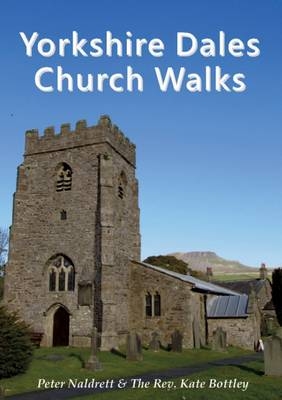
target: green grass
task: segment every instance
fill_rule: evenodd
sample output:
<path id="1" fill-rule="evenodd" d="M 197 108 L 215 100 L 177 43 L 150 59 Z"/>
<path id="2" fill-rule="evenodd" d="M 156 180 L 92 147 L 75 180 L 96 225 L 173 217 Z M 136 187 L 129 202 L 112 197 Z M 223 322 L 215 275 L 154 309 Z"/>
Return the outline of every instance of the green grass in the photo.
<path id="1" fill-rule="evenodd" d="M 244 280 L 255 279 L 259 277 L 258 273 L 227 273 L 223 274 L 214 274 L 213 276 L 213 280 L 220 281 L 239 281 Z"/>
<path id="2" fill-rule="evenodd" d="M 240 381 L 248 382 L 248 387 L 246 391 L 239 389 L 227 388 L 223 389 L 205 388 L 181 388 L 181 379 L 172 380 L 176 388 L 170 389 L 156 389 L 152 388 L 153 383 L 148 389 L 135 389 L 121 390 L 93 395 L 73 398 L 73 400 L 88 400 L 92 399 L 105 400 L 142 400 L 159 400 L 219 400 L 277 400 L 282 399 L 282 379 L 279 377 L 267 377 L 263 375 L 263 362 L 253 362 L 244 365 L 236 366 L 220 367 L 214 368 L 198 374 L 189 376 L 187 379 L 195 381 L 198 379 L 202 382 L 206 382 L 206 386 L 209 386 L 210 379 L 216 379 L 217 381 L 232 380 L 236 378 Z"/>
<path id="3" fill-rule="evenodd" d="M 206 361 L 210 361 L 233 356 L 248 354 L 247 351 L 230 347 L 227 352 L 219 353 L 207 349 L 193 350 L 186 350 L 181 353 L 177 353 L 162 351 L 156 353 L 148 350 L 143 351 L 143 362 L 128 362 L 124 357 L 107 352 L 102 352 L 98 354 L 104 370 L 93 373 L 83 368 L 83 363 L 89 359 L 89 350 L 84 348 L 60 348 L 46 348 L 36 349 L 33 360 L 28 370 L 25 374 L 20 375 L 7 379 L 0 380 L 0 386 L 5 389 L 7 395 L 29 391 L 33 391 L 38 390 L 38 380 L 42 378 L 59 381 L 64 381 L 73 378 L 83 379 L 88 378 L 106 379 L 141 374 L 148 372 L 165 370 L 171 368 L 185 366 Z M 63 359 L 55 361 L 47 358 L 53 354 L 60 355 Z"/>

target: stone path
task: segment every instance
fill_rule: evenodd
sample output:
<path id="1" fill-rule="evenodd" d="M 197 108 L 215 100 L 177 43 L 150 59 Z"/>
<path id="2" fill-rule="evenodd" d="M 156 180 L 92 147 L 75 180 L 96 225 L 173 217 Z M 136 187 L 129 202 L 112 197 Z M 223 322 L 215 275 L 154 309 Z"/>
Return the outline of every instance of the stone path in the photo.
<path id="1" fill-rule="evenodd" d="M 215 361 L 205 362 L 190 366 L 171 369 L 159 372 L 154 372 L 142 375 L 126 377 L 127 382 L 129 382 L 125 389 L 129 389 L 132 387 L 130 383 L 132 379 L 139 378 L 143 381 L 153 381 L 158 378 L 165 381 L 174 378 L 184 377 L 216 367 L 239 365 L 252 361 L 261 360 L 262 358 L 262 353 L 254 353 L 249 355 L 218 360 Z M 112 387 L 95 389 L 89 388 L 85 389 L 71 388 L 53 389 L 41 391 L 37 391 L 26 393 L 5 397 L 9 400 L 57 400 L 70 399 L 74 397 L 93 394 L 94 395 L 98 393 L 113 390 L 123 390 L 116 387 L 120 378 L 114 378 Z M 104 378 L 102 381 L 106 381 Z"/>

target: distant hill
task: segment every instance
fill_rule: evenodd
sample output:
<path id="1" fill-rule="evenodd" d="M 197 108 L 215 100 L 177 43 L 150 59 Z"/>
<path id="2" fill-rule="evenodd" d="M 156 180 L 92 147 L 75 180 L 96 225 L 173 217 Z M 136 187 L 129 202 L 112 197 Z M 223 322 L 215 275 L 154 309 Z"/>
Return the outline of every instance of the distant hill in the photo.
<path id="1" fill-rule="evenodd" d="M 259 269 L 248 266 L 241 263 L 237 261 L 231 260 L 227 260 L 219 256 L 215 252 L 207 251 L 194 251 L 192 252 L 181 253 L 179 252 L 170 254 L 183 261 L 187 263 L 189 267 L 193 270 L 199 271 L 206 272 L 207 267 L 211 267 L 213 271 L 213 274 L 219 275 L 222 274 L 255 274 L 259 275 Z"/>

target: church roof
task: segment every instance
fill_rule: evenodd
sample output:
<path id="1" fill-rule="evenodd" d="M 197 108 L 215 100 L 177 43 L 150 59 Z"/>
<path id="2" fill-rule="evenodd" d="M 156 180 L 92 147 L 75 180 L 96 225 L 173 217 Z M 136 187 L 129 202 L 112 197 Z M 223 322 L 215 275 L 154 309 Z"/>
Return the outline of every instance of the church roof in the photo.
<path id="1" fill-rule="evenodd" d="M 132 261 L 136 264 L 140 265 L 144 267 L 164 274 L 175 278 L 193 285 L 193 289 L 199 291 L 207 293 L 227 295 L 238 295 L 239 293 L 230 289 L 222 287 L 218 285 L 205 281 L 196 278 L 189 275 L 185 275 L 163 268 L 142 262 Z"/>
<path id="2" fill-rule="evenodd" d="M 270 284 L 268 280 L 260 279 L 251 279 L 253 280 L 232 281 L 226 281 L 220 282 L 220 285 L 224 286 L 224 287 L 235 291 L 241 293 L 248 295 L 250 295 L 253 290 L 257 295 L 262 288 L 266 283 Z"/>
<path id="3" fill-rule="evenodd" d="M 224 296 L 215 296 L 208 299 L 207 304 L 207 318 L 233 318 L 246 317 L 248 316 L 247 312 L 248 304 L 248 295 L 244 294 L 238 294 L 240 295 Z"/>

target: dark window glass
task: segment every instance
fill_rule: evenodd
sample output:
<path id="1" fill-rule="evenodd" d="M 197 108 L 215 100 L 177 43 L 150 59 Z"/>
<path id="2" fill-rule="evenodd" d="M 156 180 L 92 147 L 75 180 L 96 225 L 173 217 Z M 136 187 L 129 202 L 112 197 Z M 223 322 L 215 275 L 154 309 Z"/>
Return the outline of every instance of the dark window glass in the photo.
<path id="1" fill-rule="evenodd" d="M 154 315 L 156 316 L 160 316 L 161 314 L 161 299 L 159 293 L 156 293 L 154 296 Z"/>
<path id="2" fill-rule="evenodd" d="M 69 291 L 73 291 L 74 290 L 75 282 L 75 278 L 74 269 L 71 265 L 70 270 L 68 274 L 68 289 Z"/>
<path id="3" fill-rule="evenodd" d="M 152 297 L 150 293 L 147 293 L 146 296 L 145 300 L 146 304 L 146 316 L 152 316 Z"/>
<path id="4" fill-rule="evenodd" d="M 60 213 L 61 220 L 66 220 L 67 218 L 67 212 L 64 210 L 63 209 Z"/>
<path id="5" fill-rule="evenodd" d="M 75 269 L 70 259 L 62 255 L 59 255 L 51 259 L 49 269 L 48 267 L 49 291 L 63 291 L 67 290 L 72 291 L 75 289 Z"/>
<path id="6" fill-rule="evenodd" d="M 49 291 L 55 291 L 56 289 L 56 274 L 55 270 L 52 269 L 49 273 Z"/>
<path id="7" fill-rule="evenodd" d="M 64 291 L 65 289 L 65 272 L 62 270 L 59 274 L 59 291 Z"/>

